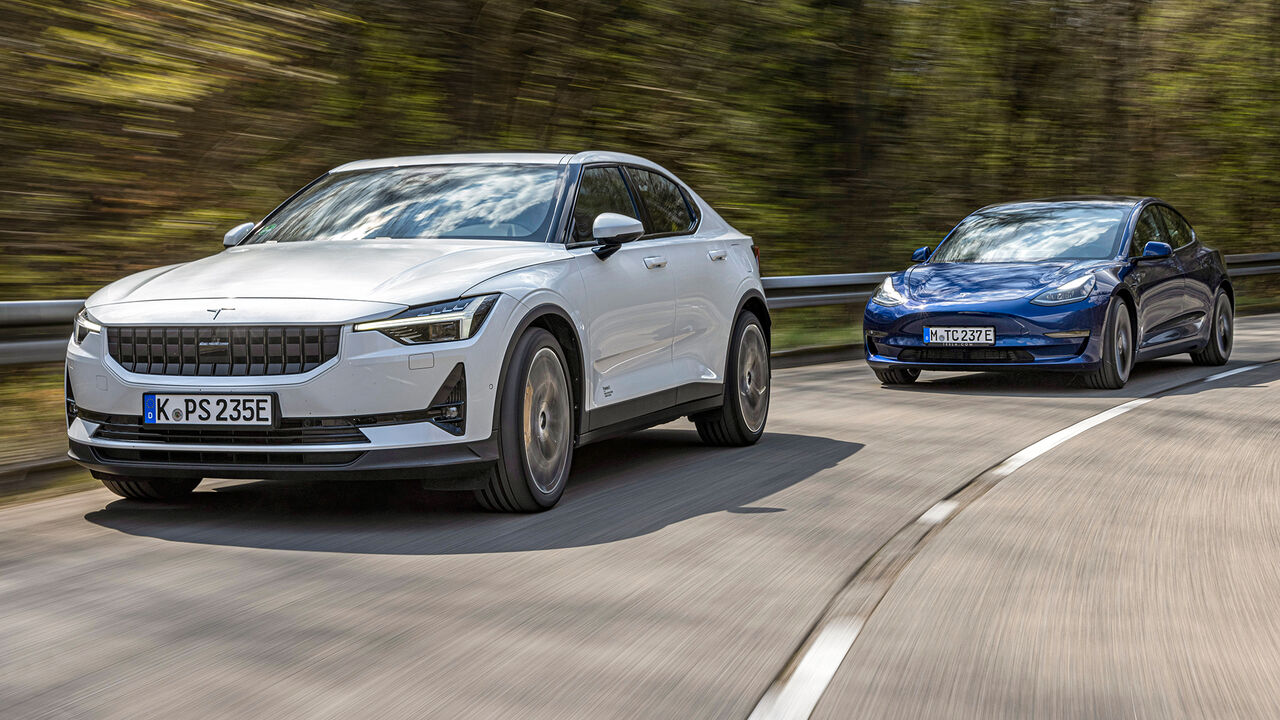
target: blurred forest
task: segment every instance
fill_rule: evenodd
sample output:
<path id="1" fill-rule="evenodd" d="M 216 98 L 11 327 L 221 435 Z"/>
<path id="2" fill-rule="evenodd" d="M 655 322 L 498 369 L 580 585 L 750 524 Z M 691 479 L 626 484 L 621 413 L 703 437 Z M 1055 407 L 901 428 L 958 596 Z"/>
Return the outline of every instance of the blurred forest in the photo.
<path id="1" fill-rule="evenodd" d="M 8 0 L 0 10 L 0 164 L 0 250 L 5 255 L 0 300 L 76 297 L 131 271 L 217 252 L 224 229 L 259 216 L 330 166 L 356 158 L 451 151 L 527 149 L 612 149 L 640 153 L 674 170 L 763 248 L 766 274 L 877 270 L 904 266 L 911 247 L 934 243 L 969 210 L 996 201 L 1053 194 L 1106 192 L 1160 195 L 1183 210 L 1207 241 L 1227 251 L 1274 249 L 1280 214 L 1274 199 L 1280 177 L 1280 0 L 768 0 L 760 3 L 707 0 L 398 0 L 283 3 L 225 0 L 55 2 Z"/>

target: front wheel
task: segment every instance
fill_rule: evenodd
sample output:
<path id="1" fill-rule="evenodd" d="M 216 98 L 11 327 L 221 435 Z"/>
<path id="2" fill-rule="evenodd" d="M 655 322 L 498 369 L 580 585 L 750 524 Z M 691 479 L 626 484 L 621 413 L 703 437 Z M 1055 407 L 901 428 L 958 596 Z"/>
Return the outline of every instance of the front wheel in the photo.
<path id="1" fill-rule="evenodd" d="M 1136 344 L 1132 320 L 1126 303 L 1118 298 L 1113 298 L 1109 306 L 1103 330 L 1101 366 L 1097 369 L 1084 375 L 1085 385 L 1097 389 L 1121 389 L 1127 382 L 1133 365 Z"/>
<path id="2" fill-rule="evenodd" d="M 1220 290 L 1216 295 L 1211 323 L 1209 340 L 1204 348 L 1190 354 L 1193 361 L 1196 365 L 1219 366 L 1227 362 L 1231 354 L 1233 343 L 1233 311 L 1230 300 L 1226 293 Z"/>
<path id="3" fill-rule="evenodd" d="M 563 351 L 555 337 L 545 329 L 531 327 L 517 341 L 500 396 L 499 459 L 488 475 L 485 486 L 476 492 L 476 499 L 486 509 L 507 512 L 535 512 L 548 509 L 556 504 L 564 491 L 572 462 L 574 435 L 572 392 Z"/>
<path id="4" fill-rule="evenodd" d="M 201 479 L 178 479 L 133 477 L 113 475 L 96 475 L 107 489 L 124 498 L 146 502 L 171 502 L 180 500 L 188 496 L 200 483 Z"/>
<path id="5" fill-rule="evenodd" d="M 756 443 L 763 434 L 768 414 L 771 377 L 769 347 L 762 324 L 756 315 L 749 311 L 744 311 L 736 322 L 729 351 L 722 406 L 719 409 L 693 417 L 699 435 L 705 444 L 719 446 L 744 446 Z"/>

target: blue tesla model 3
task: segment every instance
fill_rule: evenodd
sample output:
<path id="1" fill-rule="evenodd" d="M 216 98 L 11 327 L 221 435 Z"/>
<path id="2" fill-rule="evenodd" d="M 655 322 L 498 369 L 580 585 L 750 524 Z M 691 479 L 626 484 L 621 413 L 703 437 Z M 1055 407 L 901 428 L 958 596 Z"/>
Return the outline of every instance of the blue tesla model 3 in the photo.
<path id="1" fill-rule="evenodd" d="M 1066 197 L 995 205 L 978 210 L 960 222 L 931 254 L 929 247 L 919 248 L 911 259 L 919 264 L 887 277 L 866 306 L 864 323 L 866 359 L 881 382 L 888 385 L 913 383 L 923 370 L 1058 370 L 1078 373 L 1091 388 L 1121 388 L 1136 361 L 1187 352 L 1198 365 L 1226 364 L 1232 348 L 1234 293 L 1220 252 L 1204 246 L 1179 212 L 1155 198 L 1117 197 Z"/>

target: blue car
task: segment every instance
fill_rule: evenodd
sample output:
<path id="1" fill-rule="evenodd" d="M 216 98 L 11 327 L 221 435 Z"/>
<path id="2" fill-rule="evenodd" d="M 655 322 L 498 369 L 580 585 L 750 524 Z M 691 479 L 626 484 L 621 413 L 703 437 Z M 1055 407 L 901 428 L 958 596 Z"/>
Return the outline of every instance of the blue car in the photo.
<path id="1" fill-rule="evenodd" d="M 1229 359 L 1233 340 L 1234 293 L 1220 252 L 1204 246 L 1182 214 L 1157 198 L 1109 197 L 1064 197 L 995 205 L 978 210 L 961 221 L 932 253 L 928 247 L 917 249 L 911 259 L 919 264 L 887 277 L 866 305 L 864 323 L 866 358 L 879 380 L 886 385 L 912 384 L 923 370 L 1058 370 L 1078 373 L 1090 388 L 1123 388 L 1135 362 L 1187 352 L 1198 365 L 1222 365 Z"/>

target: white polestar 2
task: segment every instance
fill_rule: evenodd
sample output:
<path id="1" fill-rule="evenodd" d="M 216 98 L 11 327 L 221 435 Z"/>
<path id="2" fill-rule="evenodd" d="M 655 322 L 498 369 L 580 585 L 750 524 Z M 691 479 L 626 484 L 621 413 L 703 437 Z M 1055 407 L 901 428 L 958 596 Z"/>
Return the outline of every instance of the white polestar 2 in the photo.
<path id="1" fill-rule="evenodd" d="M 420 480 L 430 488 L 472 490 L 487 509 L 534 512 L 554 506 L 564 490 L 576 445 L 689 416 L 708 445 L 748 445 L 757 441 L 765 428 L 770 393 L 770 324 L 753 241 L 730 226 L 690 188 L 652 161 L 613 152 L 574 154 L 465 154 L 366 160 L 338 166 L 299 191 L 258 223 L 243 223 L 226 234 L 222 253 L 131 275 L 92 294 L 76 321 L 65 364 L 70 456 L 117 494 L 139 500 L 175 500 L 192 491 L 203 478 Z"/>

